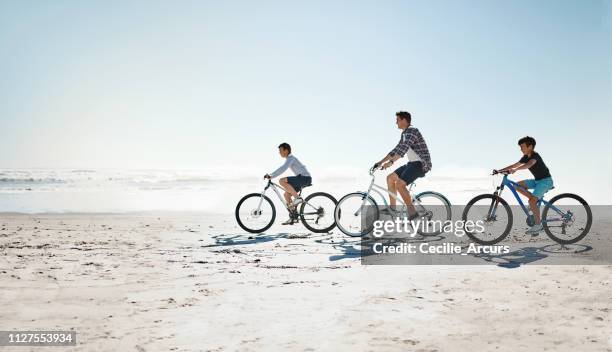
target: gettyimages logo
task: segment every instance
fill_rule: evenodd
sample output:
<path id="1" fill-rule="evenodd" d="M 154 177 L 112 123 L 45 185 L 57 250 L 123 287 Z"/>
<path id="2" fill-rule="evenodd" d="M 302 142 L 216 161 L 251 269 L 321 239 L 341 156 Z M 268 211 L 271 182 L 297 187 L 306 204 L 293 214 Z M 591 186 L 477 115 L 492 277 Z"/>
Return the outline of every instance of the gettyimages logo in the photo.
<path id="1" fill-rule="evenodd" d="M 451 233 L 458 237 L 464 237 L 467 231 L 481 233 L 485 231 L 485 224 L 484 220 L 478 220 L 474 221 L 470 220 L 465 221 L 461 220 L 456 221 L 446 220 L 434 220 L 422 217 L 410 220 L 404 217 L 403 219 L 397 218 L 393 220 L 376 220 L 373 224 L 373 236 L 379 238 L 387 234 L 398 234 L 402 233 L 414 237 L 420 233 Z"/>
<path id="2" fill-rule="evenodd" d="M 371 245 L 371 249 L 374 254 L 445 255 L 492 254 L 501 254 L 510 253 L 509 245 L 479 245 L 475 243 L 471 243 L 465 248 L 458 243 L 450 242 L 437 243 L 438 239 L 432 242 L 418 241 L 421 243 L 412 243 L 408 241 L 402 241 L 398 239 L 413 239 L 418 236 L 434 236 L 449 235 L 460 239 L 464 237 L 467 233 L 483 233 L 485 229 L 485 220 L 459 220 L 455 221 L 447 220 L 434 220 L 423 217 L 410 220 L 398 217 L 394 219 L 373 221 L 372 240 L 363 242 Z"/>

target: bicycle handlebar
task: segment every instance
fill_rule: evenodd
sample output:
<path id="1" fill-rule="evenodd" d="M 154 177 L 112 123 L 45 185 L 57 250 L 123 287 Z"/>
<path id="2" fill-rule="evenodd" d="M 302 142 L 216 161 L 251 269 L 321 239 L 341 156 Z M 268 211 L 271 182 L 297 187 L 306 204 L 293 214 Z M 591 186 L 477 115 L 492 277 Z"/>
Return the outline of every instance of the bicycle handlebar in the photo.
<path id="1" fill-rule="evenodd" d="M 376 164 L 374 166 L 369 169 L 369 175 L 372 176 L 373 176 L 375 171 L 379 169 L 380 169 L 380 165 Z"/>
<path id="2" fill-rule="evenodd" d="M 274 184 L 275 183 L 273 183 L 271 178 L 267 178 L 265 179 L 267 182 L 265 187 L 266 189 Z"/>
<path id="3" fill-rule="evenodd" d="M 493 170 L 492 174 L 491 175 L 503 174 L 504 175 L 510 175 L 510 172 L 506 170 L 506 171 Z"/>
<path id="4" fill-rule="evenodd" d="M 374 172 L 377 170 L 380 165 L 377 163 L 375 163 L 369 170 L 369 172 L 368 170 L 370 176 L 373 176 Z"/>

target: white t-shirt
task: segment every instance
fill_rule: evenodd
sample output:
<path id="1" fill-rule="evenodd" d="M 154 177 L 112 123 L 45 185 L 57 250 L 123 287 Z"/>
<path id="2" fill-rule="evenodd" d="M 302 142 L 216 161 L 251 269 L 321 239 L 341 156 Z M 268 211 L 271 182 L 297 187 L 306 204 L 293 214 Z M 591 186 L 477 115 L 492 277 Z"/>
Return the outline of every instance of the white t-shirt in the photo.
<path id="1" fill-rule="evenodd" d="M 308 176 L 309 177 L 311 176 L 305 166 L 294 156 L 291 154 L 287 156 L 285 163 L 276 170 L 269 174 L 273 178 L 278 176 L 284 172 L 289 168 L 296 175 Z"/>

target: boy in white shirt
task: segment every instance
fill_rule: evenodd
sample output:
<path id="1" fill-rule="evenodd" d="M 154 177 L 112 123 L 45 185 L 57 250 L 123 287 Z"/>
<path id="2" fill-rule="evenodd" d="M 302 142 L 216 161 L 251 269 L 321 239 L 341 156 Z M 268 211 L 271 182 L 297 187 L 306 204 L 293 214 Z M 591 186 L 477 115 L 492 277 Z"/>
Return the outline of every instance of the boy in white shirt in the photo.
<path id="1" fill-rule="evenodd" d="M 284 194 L 285 199 L 290 208 L 294 208 L 304 200 L 297 194 L 301 189 L 312 184 L 312 179 L 310 174 L 306 168 L 295 156 L 291 154 L 291 146 L 287 143 L 283 143 L 278 146 L 280 156 L 286 159 L 285 163 L 276 170 L 271 173 L 264 176 L 264 179 L 268 178 L 271 179 L 277 177 L 288 169 L 290 169 L 297 176 L 292 176 L 281 178 L 279 181 L 282 186 L 286 191 Z M 282 224 L 284 225 L 292 225 L 295 221 L 291 218 Z M 292 197 L 296 198 L 292 201 Z"/>

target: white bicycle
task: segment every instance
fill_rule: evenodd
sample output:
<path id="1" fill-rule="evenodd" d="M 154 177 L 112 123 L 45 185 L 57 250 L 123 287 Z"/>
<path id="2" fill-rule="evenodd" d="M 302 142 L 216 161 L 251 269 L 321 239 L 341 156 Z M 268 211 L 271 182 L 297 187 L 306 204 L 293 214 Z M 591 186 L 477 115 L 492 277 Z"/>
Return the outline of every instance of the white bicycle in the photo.
<path id="1" fill-rule="evenodd" d="M 235 213 L 236 219 L 240 227 L 246 231 L 252 233 L 260 233 L 269 229 L 273 224 L 276 217 L 276 210 L 274 205 L 270 198 L 264 194 L 268 189 L 272 188 L 289 213 L 290 218 L 296 222 L 300 220 L 306 228 L 313 232 L 320 233 L 329 232 L 335 225 L 332 213 L 337 203 L 336 199 L 329 194 L 322 192 L 318 192 L 308 195 L 301 204 L 298 204 L 299 210 L 286 204 L 279 190 L 285 191 L 283 187 L 269 180 L 267 184 L 262 192 L 248 194 L 241 199 L 236 206 Z M 311 186 L 307 184 L 304 188 Z M 302 190 L 299 193 L 301 197 Z"/>
<path id="2" fill-rule="evenodd" d="M 380 218 L 381 210 L 394 218 L 408 217 L 406 205 L 401 198 L 391 193 L 385 188 L 375 184 L 375 172 L 378 168 L 371 168 L 369 172 L 371 181 L 367 191 L 349 193 L 339 200 L 334 212 L 334 217 L 336 224 L 341 231 L 348 236 L 357 237 L 366 235 L 374 229 L 374 222 Z M 428 220 L 438 220 L 443 222 L 451 220 L 451 204 L 445 196 L 437 192 L 427 191 L 414 195 L 412 201 L 419 217 Z M 403 206 L 396 209 L 390 207 L 383 192 L 389 195 Z M 421 229 L 417 233 L 427 236 L 432 236 L 441 234 L 443 229 L 434 229 L 426 232 Z M 384 206 L 380 209 L 372 194 L 376 194 L 382 199 Z M 414 183 L 410 183 L 409 190 L 413 189 Z"/>

